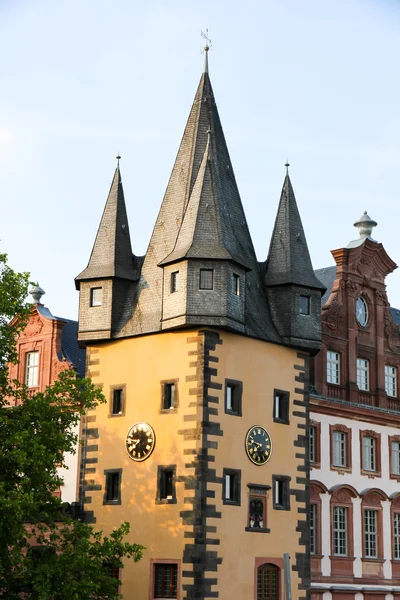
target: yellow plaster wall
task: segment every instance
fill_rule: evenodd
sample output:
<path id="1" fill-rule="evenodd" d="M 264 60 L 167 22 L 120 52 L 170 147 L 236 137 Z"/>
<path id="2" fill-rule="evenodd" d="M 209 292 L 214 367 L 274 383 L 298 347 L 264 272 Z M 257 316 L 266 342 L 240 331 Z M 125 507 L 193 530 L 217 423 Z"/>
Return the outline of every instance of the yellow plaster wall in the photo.
<path id="1" fill-rule="evenodd" d="M 197 384 L 185 378 L 196 373 L 188 353 L 194 347 L 186 341 L 198 332 L 177 331 L 110 342 L 95 346 L 88 359 L 96 365 L 91 367 L 94 383 L 103 383 L 103 391 L 109 401 L 110 386 L 126 383 L 126 404 L 124 417 L 109 417 L 109 403 L 99 406 L 94 413 L 96 420 L 90 425 L 99 429 L 99 452 L 89 455 L 98 457 L 93 483 L 103 485 L 103 490 L 86 493 L 93 499 L 84 510 L 94 510 L 97 519 L 96 527 L 108 532 L 125 520 L 131 523 L 131 540 L 146 545 L 143 561 L 123 570 L 123 592 L 126 600 L 147 600 L 149 596 L 150 558 L 182 559 L 184 545 L 192 540 L 185 538 L 180 511 L 190 509 L 190 504 L 183 504 L 184 496 L 190 495 L 179 482 L 176 486 L 178 504 L 156 505 L 157 466 L 175 464 L 177 476 L 193 475 L 193 470 L 184 466 L 192 457 L 183 455 L 183 449 L 198 447 L 199 441 L 185 442 L 177 431 L 195 426 L 195 422 L 184 421 L 184 415 L 196 415 L 196 408 L 188 408 L 194 397 L 188 392 Z M 296 417 L 291 416 L 290 426 L 274 423 L 272 417 L 273 388 L 289 390 L 292 410 L 295 384 L 294 364 L 302 363 L 294 350 L 220 331 L 222 342 L 213 353 L 220 360 L 210 366 L 218 370 L 212 381 L 224 384 L 225 378 L 243 381 L 243 417 L 224 414 L 224 390 L 210 390 L 211 394 L 219 397 L 219 415 L 210 417 L 212 421 L 220 422 L 224 436 L 212 438 L 219 443 L 218 449 L 209 452 L 217 458 L 210 466 L 221 477 L 223 467 L 242 470 L 241 507 L 222 505 L 222 485 L 209 484 L 209 489 L 215 489 L 216 498 L 211 500 L 222 514 L 222 519 L 209 519 L 206 524 L 217 526 L 217 533 L 209 535 L 220 540 L 220 546 L 208 546 L 207 550 L 216 551 L 223 559 L 217 573 L 207 573 L 208 577 L 218 577 L 218 585 L 213 588 L 221 599 L 252 600 L 254 592 L 254 571 L 255 557 L 280 557 L 288 551 L 294 559 L 295 551 L 304 551 L 298 545 L 297 521 L 300 517 L 297 511 L 295 497 L 291 495 L 291 511 L 273 511 L 271 490 L 267 502 L 267 527 L 271 528 L 271 534 L 247 532 L 247 483 L 272 484 L 272 474 L 292 476 L 291 487 L 296 488 L 297 467 L 300 459 L 295 458 L 296 449 L 292 443 L 298 434 Z M 156 434 L 156 447 L 150 458 L 141 463 L 134 463 L 125 451 L 125 438 L 130 426 L 138 421 L 145 421 L 152 425 Z M 244 442 L 248 429 L 255 424 L 263 425 L 272 436 L 273 449 L 271 458 L 265 466 L 254 466 L 246 456 Z M 122 468 L 122 506 L 103 506 L 104 469 Z M 160 414 L 161 398 L 160 380 L 179 379 L 179 407 L 176 413 Z M 298 598 L 296 573 L 292 572 L 293 599 Z"/>

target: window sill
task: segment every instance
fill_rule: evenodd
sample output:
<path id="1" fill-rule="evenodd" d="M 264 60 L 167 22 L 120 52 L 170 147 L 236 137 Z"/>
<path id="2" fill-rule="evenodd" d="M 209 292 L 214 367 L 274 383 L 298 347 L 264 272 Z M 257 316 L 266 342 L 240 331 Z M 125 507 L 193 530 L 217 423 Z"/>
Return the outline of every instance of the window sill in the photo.
<path id="1" fill-rule="evenodd" d="M 157 498 L 155 502 L 157 506 L 158 505 L 177 504 L 177 499 L 175 498 L 169 498 L 161 499 Z"/>
<path id="2" fill-rule="evenodd" d="M 331 465 L 333 464 L 330 465 L 330 470 L 332 471 L 346 473 L 351 473 L 352 471 L 352 467 L 344 466 Z"/>
<path id="3" fill-rule="evenodd" d="M 377 558 L 367 557 L 361 557 L 361 561 L 364 562 L 369 563 L 373 563 L 378 564 L 376 563 L 383 564 L 386 560 L 386 559 L 378 557 Z"/>
<path id="4" fill-rule="evenodd" d="M 246 527 L 245 530 L 247 532 L 251 532 L 266 533 L 270 533 L 270 529 L 268 528 L 258 528 Z"/>
<path id="5" fill-rule="evenodd" d="M 311 462 L 310 460 L 310 468 L 316 469 L 320 469 L 321 467 L 321 466 L 320 462 Z"/>
<path id="6" fill-rule="evenodd" d="M 223 499 L 223 503 L 224 505 L 237 506 L 241 506 L 240 501 L 236 500 Z"/>
<path id="7" fill-rule="evenodd" d="M 274 418 L 273 421 L 274 422 L 280 424 L 290 425 L 290 421 L 287 419 L 278 418 Z"/>
<path id="8" fill-rule="evenodd" d="M 366 476 L 372 479 L 377 477 L 381 477 L 381 471 L 370 471 L 362 469 L 360 471 L 361 475 Z"/>
<path id="9" fill-rule="evenodd" d="M 121 500 L 119 499 L 117 500 L 105 500 L 103 501 L 103 505 L 114 506 L 122 505 L 121 504 Z"/>
<path id="10" fill-rule="evenodd" d="M 109 414 L 109 418 L 116 418 L 125 416 L 124 412 L 119 412 L 121 413 L 111 413 Z"/>
<path id="11" fill-rule="evenodd" d="M 225 408 L 225 413 L 229 415 L 234 416 L 241 417 L 242 415 L 241 411 L 237 411 L 230 409 Z"/>
<path id="12" fill-rule="evenodd" d="M 167 408 L 162 408 L 159 410 L 159 414 L 175 414 L 179 411 L 178 410 L 176 406 L 175 407 Z"/>
<path id="13" fill-rule="evenodd" d="M 354 562 L 356 558 L 357 557 L 352 556 L 342 555 L 331 555 L 329 556 L 330 560 L 348 561 Z"/>

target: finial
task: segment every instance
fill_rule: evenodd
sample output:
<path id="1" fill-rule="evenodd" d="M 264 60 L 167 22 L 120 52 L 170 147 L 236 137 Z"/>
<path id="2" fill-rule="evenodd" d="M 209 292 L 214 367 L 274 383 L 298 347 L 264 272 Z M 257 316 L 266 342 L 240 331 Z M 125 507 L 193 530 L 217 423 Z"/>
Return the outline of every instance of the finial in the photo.
<path id="1" fill-rule="evenodd" d="M 29 291 L 29 293 L 32 297 L 34 301 L 35 304 L 41 304 L 41 298 L 45 293 L 45 292 L 39 285 L 39 283 L 35 284 L 37 285 L 33 285 Z"/>
<path id="2" fill-rule="evenodd" d="M 288 159 L 286 159 L 285 168 L 286 166 L 286 175 L 290 174 L 289 173 L 289 169 L 290 163 L 289 164 Z"/>
<path id="3" fill-rule="evenodd" d="M 358 240 L 355 240 L 349 243 L 348 248 L 352 247 L 356 247 L 360 245 L 367 239 L 375 242 L 371 235 L 373 228 L 377 226 L 377 222 L 370 218 L 365 210 L 363 214 L 353 225 L 358 229 L 360 236 Z"/>
<path id="4" fill-rule="evenodd" d="M 118 152 L 116 157 L 117 161 L 117 168 L 119 168 L 119 162 L 121 158 L 120 153 Z"/>
<path id="5" fill-rule="evenodd" d="M 206 43 L 203 49 L 205 57 L 204 60 L 204 66 L 203 73 L 208 73 L 208 52 L 212 44 L 211 41 L 208 36 L 208 29 L 206 29 L 206 32 L 201 31 L 201 35 L 206 41 Z"/>

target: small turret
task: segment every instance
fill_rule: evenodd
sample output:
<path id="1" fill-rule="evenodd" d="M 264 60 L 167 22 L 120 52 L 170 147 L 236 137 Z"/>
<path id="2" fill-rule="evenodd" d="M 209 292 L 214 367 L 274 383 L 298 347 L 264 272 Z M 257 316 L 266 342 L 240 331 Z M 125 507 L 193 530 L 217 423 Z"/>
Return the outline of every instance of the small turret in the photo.
<path id="1" fill-rule="evenodd" d="M 313 352 L 319 350 L 321 343 L 321 297 L 325 289 L 314 273 L 300 216 L 288 171 L 289 164 L 286 164 L 287 172 L 285 178 L 266 265 L 265 282 L 271 314 L 275 325 L 283 340 L 288 344 Z"/>
<path id="2" fill-rule="evenodd" d="M 133 282 L 138 279 L 139 274 L 134 267 L 134 257 L 132 253 L 128 222 L 118 158 L 118 162 L 88 265 L 75 279 L 76 287 L 80 291 L 79 308 L 79 328 L 78 337 L 79 341 L 97 340 L 110 338 L 119 327 L 125 297 L 132 287 Z"/>

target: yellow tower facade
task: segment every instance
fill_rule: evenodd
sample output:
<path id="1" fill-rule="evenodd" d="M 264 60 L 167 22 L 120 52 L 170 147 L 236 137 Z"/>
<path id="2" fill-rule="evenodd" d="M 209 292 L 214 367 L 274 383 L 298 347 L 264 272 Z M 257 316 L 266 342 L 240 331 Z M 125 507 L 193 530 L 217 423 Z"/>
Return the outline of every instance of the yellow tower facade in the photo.
<path id="1" fill-rule="evenodd" d="M 128 561 L 120 577 L 125 600 L 190 599 L 281 600 L 291 586 L 292 599 L 307 598 L 309 585 L 307 428 L 308 424 L 308 358 L 318 350 L 320 342 L 320 299 L 323 286 L 315 279 L 289 175 L 285 178 L 267 262 L 257 263 L 211 87 L 206 62 L 177 157 L 145 258 L 132 254 L 120 171 L 117 167 L 88 266 L 76 279 L 80 295 L 79 339 L 87 348 L 88 375 L 101 387 L 108 401 L 87 414 L 83 423 L 81 500 L 87 519 L 106 533 L 127 520 L 131 525 L 131 539 L 146 546 L 143 559 L 134 565 Z"/>

